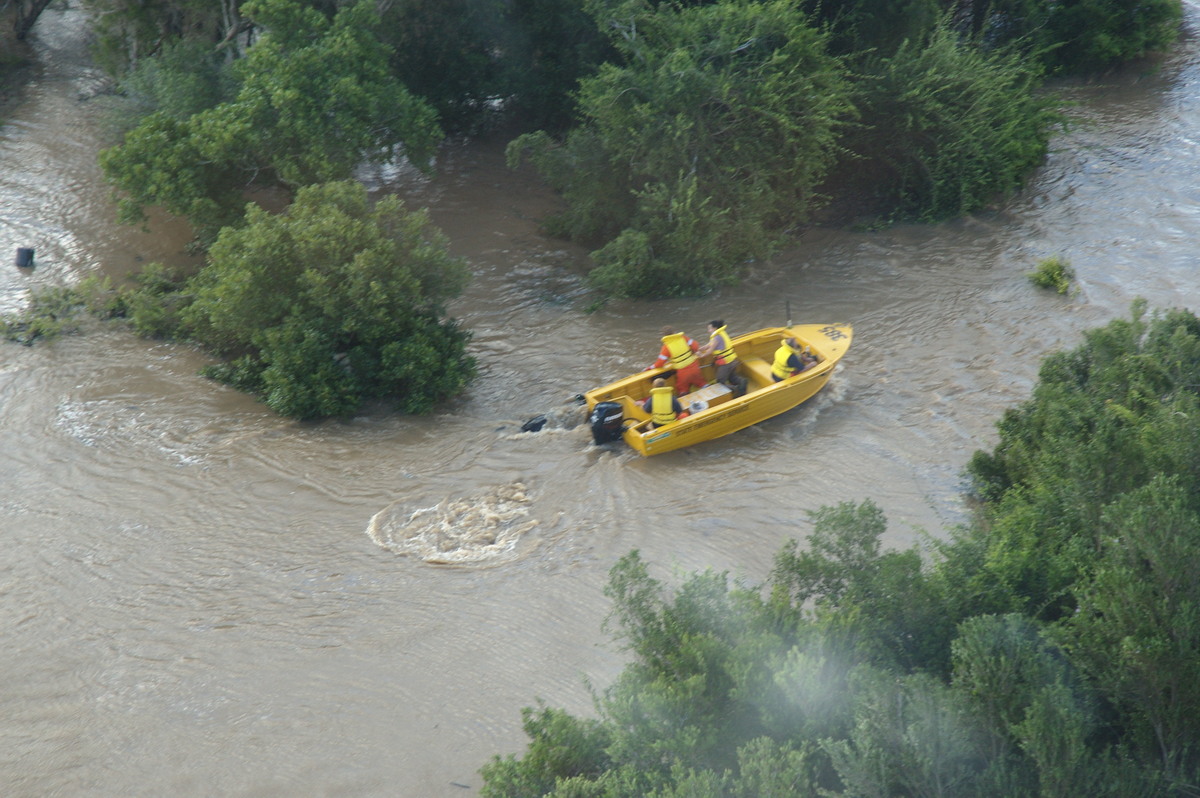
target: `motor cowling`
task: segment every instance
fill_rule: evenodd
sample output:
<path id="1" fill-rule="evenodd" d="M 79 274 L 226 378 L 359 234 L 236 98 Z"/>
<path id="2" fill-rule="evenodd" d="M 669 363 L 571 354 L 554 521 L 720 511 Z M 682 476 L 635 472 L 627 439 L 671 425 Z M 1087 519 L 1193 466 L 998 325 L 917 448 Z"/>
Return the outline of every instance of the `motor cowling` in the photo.
<path id="1" fill-rule="evenodd" d="M 623 411 L 621 405 L 615 402 L 599 402 L 592 409 L 589 418 L 594 443 L 601 444 L 618 440 L 622 437 L 623 429 Z"/>

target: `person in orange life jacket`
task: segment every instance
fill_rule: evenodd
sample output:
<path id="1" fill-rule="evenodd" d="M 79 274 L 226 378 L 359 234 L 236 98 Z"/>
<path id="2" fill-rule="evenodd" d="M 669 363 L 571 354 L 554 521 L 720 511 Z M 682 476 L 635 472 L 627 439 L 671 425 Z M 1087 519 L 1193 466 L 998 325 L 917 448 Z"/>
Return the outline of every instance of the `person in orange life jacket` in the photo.
<path id="1" fill-rule="evenodd" d="M 776 351 L 772 368 L 773 381 L 777 382 L 800 373 L 816 364 L 817 360 L 806 347 L 802 347 L 795 338 L 789 337 L 782 340 L 780 346 Z"/>
<path id="2" fill-rule="evenodd" d="M 707 326 L 710 337 L 709 341 L 696 352 L 698 357 L 713 355 L 716 368 L 716 380 L 730 387 L 736 397 L 743 395 L 746 389 L 746 379 L 737 374 L 737 356 L 732 347 L 730 337 L 726 331 L 725 321 L 717 319 L 709 322 Z"/>
<path id="3" fill-rule="evenodd" d="M 696 356 L 699 346 L 692 338 L 670 326 L 665 326 L 662 330 L 662 338 L 663 346 L 657 359 L 647 370 L 668 365 L 675 369 L 676 377 L 675 390 L 679 395 L 683 395 L 693 388 L 703 388 L 706 383 L 700 369 L 700 364 Z"/>
<path id="4" fill-rule="evenodd" d="M 666 380 L 660 377 L 655 379 L 650 394 L 642 403 L 642 408 L 651 415 L 651 427 L 655 428 L 685 418 L 689 415 L 675 396 L 672 388 L 666 384 Z"/>

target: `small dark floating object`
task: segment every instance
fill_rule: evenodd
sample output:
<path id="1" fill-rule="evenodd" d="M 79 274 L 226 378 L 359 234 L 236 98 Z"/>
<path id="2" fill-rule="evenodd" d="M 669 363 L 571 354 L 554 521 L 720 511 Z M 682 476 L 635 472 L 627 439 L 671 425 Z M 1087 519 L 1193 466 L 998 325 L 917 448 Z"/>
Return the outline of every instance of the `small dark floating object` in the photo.
<path id="1" fill-rule="evenodd" d="M 18 248 L 16 252 L 16 266 L 22 268 L 32 267 L 34 262 L 34 249 L 30 248 Z"/>
<path id="2" fill-rule="evenodd" d="M 547 422 L 547 419 L 545 415 L 539 415 L 527 421 L 522 425 L 521 430 L 524 432 L 536 432 L 541 430 Z"/>

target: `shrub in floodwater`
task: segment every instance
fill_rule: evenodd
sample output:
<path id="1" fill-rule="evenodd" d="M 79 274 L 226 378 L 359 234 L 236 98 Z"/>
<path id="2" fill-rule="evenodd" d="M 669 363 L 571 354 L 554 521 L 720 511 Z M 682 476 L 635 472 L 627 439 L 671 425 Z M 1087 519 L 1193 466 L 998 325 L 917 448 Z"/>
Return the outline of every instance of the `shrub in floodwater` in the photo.
<path id="1" fill-rule="evenodd" d="M 1065 259 L 1058 256 L 1053 256 L 1040 261 L 1035 271 L 1028 273 L 1029 278 L 1034 285 L 1043 288 L 1053 288 L 1060 294 L 1066 294 L 1075 275 L 1074 270 Z"/>
<path id="2" fill-rule="evenodd" d="M 89 315 L 104 319 L 122 315 L 120 299 L 108 278 L 88 277 L 74 287 L 52 286 L 35 291 L 26 307 L 18 313 L 0 319 L 0 338 L 29 346 L 38 338 L 51 339 L 60 335 L 78 332 L 82 318 Z"/>

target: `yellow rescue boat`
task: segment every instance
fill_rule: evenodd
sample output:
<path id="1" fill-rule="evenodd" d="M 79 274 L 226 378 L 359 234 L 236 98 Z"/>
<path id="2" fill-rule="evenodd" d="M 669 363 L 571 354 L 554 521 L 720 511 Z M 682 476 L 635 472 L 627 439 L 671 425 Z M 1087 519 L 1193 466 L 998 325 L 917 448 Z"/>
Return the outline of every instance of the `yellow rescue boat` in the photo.
<path id="1" fill-rule="evenodd" d="M 708 386 L 677 398 L 689 416 L 655 428 L 642 406 L 656 378 L 663 376 L 673 386 L 673 371 L 666 367 L 640 372 L 584 394 L 594 439 L 598 444 L 620 438 L 640 454 L 648 456 L 671 451 L 732 433 L 794 408 L 816 394 L 826 383 L 852 342 L 852 327 L 848 324 L 806 324 L 763 329 L 731 339 L 740 374 L 747 382 L 746 392 L 737 398 L 728 386 L 715 382 L 714 367 L 709 361 L 701 364 Z M 782 340 L 793 337 L 816 357 L 816 363 L 800 373 L 775 382 L 771 365 Z"/>

